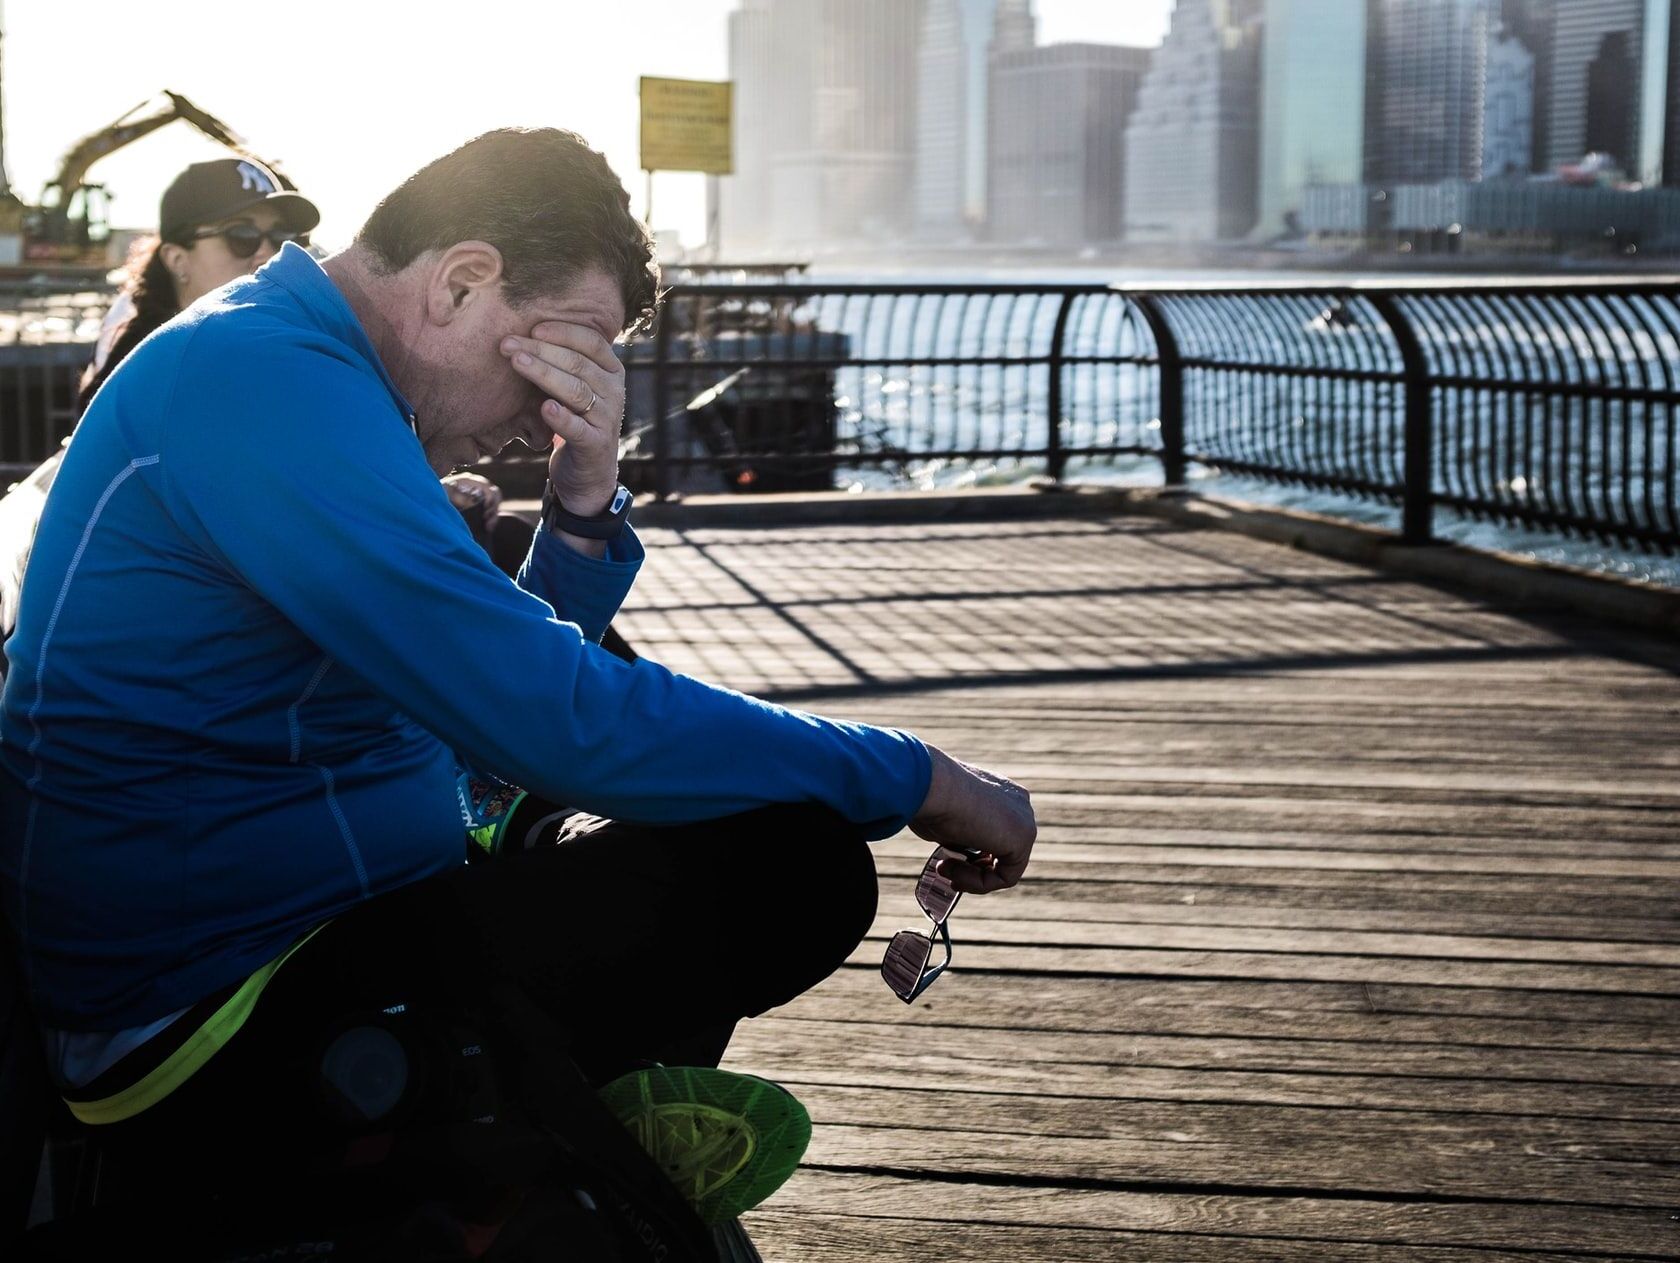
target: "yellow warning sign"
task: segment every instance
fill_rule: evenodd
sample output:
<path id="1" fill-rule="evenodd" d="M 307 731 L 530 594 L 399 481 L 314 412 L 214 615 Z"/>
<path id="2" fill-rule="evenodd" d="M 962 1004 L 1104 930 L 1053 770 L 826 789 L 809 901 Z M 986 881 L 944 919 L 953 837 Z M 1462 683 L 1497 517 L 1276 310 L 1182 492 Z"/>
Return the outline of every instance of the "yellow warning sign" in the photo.
<path id="1" fill-rule="evenodd" d="M 641 137 L 641 164 L 644 170 L 695 171 L 721 175 L 732 173 L 732 83 L 644 77 L 640 81 Z"/>

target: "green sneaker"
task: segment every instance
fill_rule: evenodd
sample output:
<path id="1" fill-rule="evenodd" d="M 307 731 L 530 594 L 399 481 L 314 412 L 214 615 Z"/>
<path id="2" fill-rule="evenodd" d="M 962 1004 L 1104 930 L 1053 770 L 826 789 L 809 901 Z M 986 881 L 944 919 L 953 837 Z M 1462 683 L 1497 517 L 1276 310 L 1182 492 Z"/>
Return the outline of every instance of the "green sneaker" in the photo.
<path id="1" fill-rule="evenodd" d="M 764 1079 L 710 1068 L 654 1067 L 625 1075 L 601 1089 L 601 1099 L 659 1165 L 709 1228 L 725 1222 L 762 1203 L 792 1175 L 808 1146 L 812 1128 L 807 1110 L 786 1090 Z"/>

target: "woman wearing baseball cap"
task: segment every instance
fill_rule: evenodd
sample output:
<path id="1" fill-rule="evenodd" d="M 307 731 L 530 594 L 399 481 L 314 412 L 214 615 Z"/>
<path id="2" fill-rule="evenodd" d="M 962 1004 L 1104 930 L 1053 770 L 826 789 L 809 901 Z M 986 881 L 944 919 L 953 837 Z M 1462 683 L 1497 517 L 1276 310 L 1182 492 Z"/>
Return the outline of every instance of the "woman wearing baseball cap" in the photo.
<path id="1" fill-rule="evenodd" d="M 230 158 L 192 164 L 171 182 L 160 203 L 160 236 L 140 244 L 131 255 L 128 281 L 112 306 L 99 333 L 94 359 L 82 376 L 75 411 L 78 419 L 109 374 L 148 335 L 198 298 L 261 266 L 288 240 L 305 246 L 321 215 L 313 203 L 289 188 L 273 171 L 252 159 Z M 0 640 L 10 633 L 37 524 L 61 457 L 56 452 L 0 499 Z M 0 681 L 5 677 L 5 660 L 0 656 Z"/>
<path id="2" fill-rule="evenodd" d="M 312 202 L 285 186 L 272 170 L 249 158 L 227 158 L 192 164 L 176 177 L 161 197 L 158 239 L 140 247 L 130 264 L 130 278 L 102 327 L 93 362 L 82 380 L 77 407 L 78 416 L 117 363 L 145 337 L 199 297 L 259 267 L 288 240 L 305 246 L 321 215 Z"/>

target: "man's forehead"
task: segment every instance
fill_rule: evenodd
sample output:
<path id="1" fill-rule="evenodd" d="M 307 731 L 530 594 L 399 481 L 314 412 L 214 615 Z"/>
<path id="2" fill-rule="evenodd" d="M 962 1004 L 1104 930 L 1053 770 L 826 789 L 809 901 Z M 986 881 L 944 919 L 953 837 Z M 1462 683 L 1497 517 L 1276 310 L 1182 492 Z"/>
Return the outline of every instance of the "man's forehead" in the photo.
<path id="1" fill-rule="evenodd" d="M 550 320 L 585 325 L 594 329 L 610 342 L 622 331 L 625 321 L 624 303 L 618 287 L 604 271 L 592 269 L 586 272 L 566 290 L 556 295 L 539 297 L 530 302 L 527 309 L 533 327 Z"/>

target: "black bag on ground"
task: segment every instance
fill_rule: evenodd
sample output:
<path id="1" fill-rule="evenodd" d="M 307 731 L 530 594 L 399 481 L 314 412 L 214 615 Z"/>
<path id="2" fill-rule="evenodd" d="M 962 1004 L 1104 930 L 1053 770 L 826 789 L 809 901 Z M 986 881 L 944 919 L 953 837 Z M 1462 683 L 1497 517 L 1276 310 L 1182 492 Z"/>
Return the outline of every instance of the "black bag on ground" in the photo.
<path id="1" fill-rule="evenodd" d="M 718 1263 L 720 1248 L 674 1187 L 607 1108 L 569 1056 L 561 1030 L 515 986 L 496 986 L 471 1023 L 484 1031 L 501 1101 L 491 1117 L 478 1113 L 382 1131 L 362 1129 L 323 1138 L 322 1159 L 245 1187 L 212 1193 L 183 1181 L 168 1204 L 110 1204 L 31 1231 L 18 1258 L 54 1263 L 76 1260 L 167 1257 L 187 1263 L 330 1258 L 338 1263 L 480 1260 L 571 1259 L 619 1263 Z M 483 1110 L 482 1085 L 473 1085 L 468 1110 Z M 453 1070 L 432 1066 L 433 1082 L 449 1081 Z"/>

